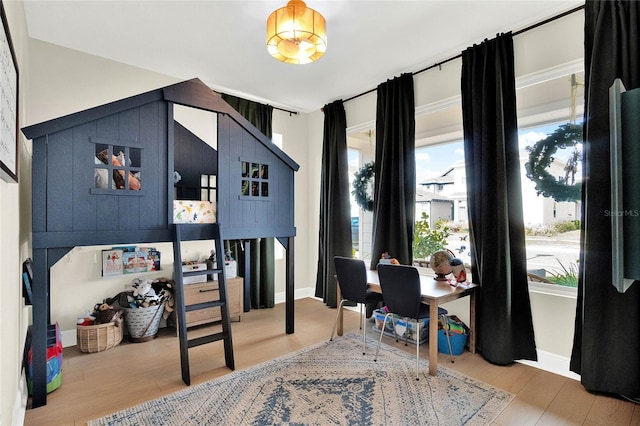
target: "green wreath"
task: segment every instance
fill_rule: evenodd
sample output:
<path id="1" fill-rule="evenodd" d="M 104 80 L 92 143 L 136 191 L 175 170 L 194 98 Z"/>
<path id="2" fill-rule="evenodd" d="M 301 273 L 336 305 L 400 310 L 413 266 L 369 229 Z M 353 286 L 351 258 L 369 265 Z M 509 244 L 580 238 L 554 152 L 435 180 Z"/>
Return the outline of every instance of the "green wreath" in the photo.
<path id="1" fill-rule="evenodd" d="M 368 191 L 368 186 L 374 176 L 374 162 L 370 162 L 363 165 L 354 175 L 354 180 L 352 186 L 353 189 L 352 194 L 354 196 L 357 203 L 364 211 L 373 211 L 373 200 Z"/>
<path id="2" fill-rule="evenodd" d="M 535 143 L 533 147 L 525 147 L 529 153 L 529 160 L 525 165 L 526 173 L 527 177 L 535 183 L 536 194 L 554 198 L 557 201 L 578 201 L 581 197 L 581 183 L 568 184 L 568 179 L 557 179 L 546 170 L 554 160 L 553 154 L 559 149 L 571 147 L 575 148 L 577 144 L 582 143 L 583 137 L 583 130 L 581 125 L 569 124 L 563 124 L 545 138 Z M 578 151 L 574 149 L 574 156 L 568 164 L 570 172 L 575 173 L 578 159 Z"/>

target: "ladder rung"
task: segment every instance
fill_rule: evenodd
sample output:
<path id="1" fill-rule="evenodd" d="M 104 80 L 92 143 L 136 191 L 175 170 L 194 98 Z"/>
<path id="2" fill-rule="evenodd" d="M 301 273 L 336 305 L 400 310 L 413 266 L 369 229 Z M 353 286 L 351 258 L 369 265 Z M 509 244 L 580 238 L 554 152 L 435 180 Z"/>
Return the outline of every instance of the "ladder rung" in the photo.
<path id="1" fill-rule="evenodd" d="M 190 348 L 209 343 L 225 339 L 227 336 L 225 333 L 221 332 L 196 338 L 188 340 L 188 347 Z"/>
<path id="2" fill-rule="evenodd" d="M 224 305 L 224 302 L 220 300 L 216 300 L 218 301 L 211 301 L 188 305 L 185 306 L 185 312 L 189 312 L 194 311 L 211 308 L 214 307 L 219 307 Z"/>

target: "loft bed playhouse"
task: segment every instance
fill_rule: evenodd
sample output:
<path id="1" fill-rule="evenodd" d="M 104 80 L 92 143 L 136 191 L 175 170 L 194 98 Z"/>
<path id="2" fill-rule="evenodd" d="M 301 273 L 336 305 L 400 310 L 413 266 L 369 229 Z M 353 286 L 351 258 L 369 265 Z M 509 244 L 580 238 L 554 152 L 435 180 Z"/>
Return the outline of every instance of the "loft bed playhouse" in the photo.
<path id="1" fill-rule="evenodd" d="M 294 194 L 294 173 L 300 167 L 217 94 L 198 79 L 193 79 L 23 128 L 24 135 L 33 141 L 32 180 L 33 309 L 32 342 L 32 404 L 34 408 L 46 404 L 47 332 L 50 322 L 50 268 L 75 246 L 132 244 L 144 242 L 171 242 L 174 238 L 174 199 L 201 200 L 201 193 L 215 194 L 216 219 L 223 240 L 246 240 L 268 237 L 276 237 L 286 250 L 286 334 L 294 333 Z M 174 120 L 174 104 L 217 114 L 217 151 Z M 212 227 L 196 226 L 182 233 L 182 240 L 213 240 Z M 244 312 L 250 309 L 249 260 L 244 271 Z M 174 170 L 182 177 L 174 186 Z M 250 258 L 249 244 L 245 244 L 245 257 Z M 214 191 L 201 181 L 214 182 Z"/>

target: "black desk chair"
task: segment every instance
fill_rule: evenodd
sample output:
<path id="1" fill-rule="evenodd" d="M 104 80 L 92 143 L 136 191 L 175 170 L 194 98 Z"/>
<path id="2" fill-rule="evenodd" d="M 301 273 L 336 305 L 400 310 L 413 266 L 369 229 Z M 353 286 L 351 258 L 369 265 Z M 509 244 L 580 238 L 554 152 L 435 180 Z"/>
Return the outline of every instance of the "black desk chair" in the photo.
<path id="1" fill-rule="evenodd" d="M 377 268 L 381 289 L 388 312 L 385 316 L 382 326 L 378 346 L 374 360 L 376 361 L 388 317 L 391 316 L 394 332 L 396 328 L 394 314 L 404 319 L 407 329 L 410 322 L 415 323 L 416 349 L 416 380 L 419 380 L 419 354 L 420 332 L 420 321 L 430 317 L 428 305 L 421 303 L 421 293 L 420 278 L 417 269 L 411 266 L 379 264 Z M 438 307 L 438 315 L 446 315 L 448 310 Z M 407 343 L 407 334 L 405 331 L 405 346 Z M 428 343 L 437 345 L 437 341 Z M 432 320 L 437 321 L 438 317 Z"/>
<path id="2" fill-rule="evenodd" d="M 338 311 L 330 340 L 333 340 L 337 325 L 338 317 L 345 302 L 353 302 L 359 305 L 360 309 L 360 325 L 363 335 L 363 355 L 366 351 L 366 334 L 365 315 L 363 315 L 363 304 L 368 306 L 375 305 L 382 301 L 382 295 L 368 290 L 367 273 L 365 263 L 363 260 L 339 256 L 335 256 L 334 261 L 336 273 L 341 292 L 342 298 L 338 306 Z"/>

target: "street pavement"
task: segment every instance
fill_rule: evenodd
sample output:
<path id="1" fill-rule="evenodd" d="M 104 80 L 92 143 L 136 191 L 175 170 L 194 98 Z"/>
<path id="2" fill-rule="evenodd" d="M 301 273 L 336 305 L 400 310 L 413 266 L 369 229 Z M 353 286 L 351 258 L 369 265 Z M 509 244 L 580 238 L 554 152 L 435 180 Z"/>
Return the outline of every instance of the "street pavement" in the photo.
<path id="1" fill-rule="evenodd" d="M 550 272 L 563 273 L 563 266 L 568 270 L 577 269 L 579 253 L 579 246 L 580 230 L 560 234 L 553 236 L 526 236 L 526 245 L 527 267 L 528 271 L 545 269 L 547 277 Z M 447 248 L 451 251 L 466 264 L 470 264 L 470 256 L 469 243 L 467 234 L 455 233 L 448 238 Z"/>

